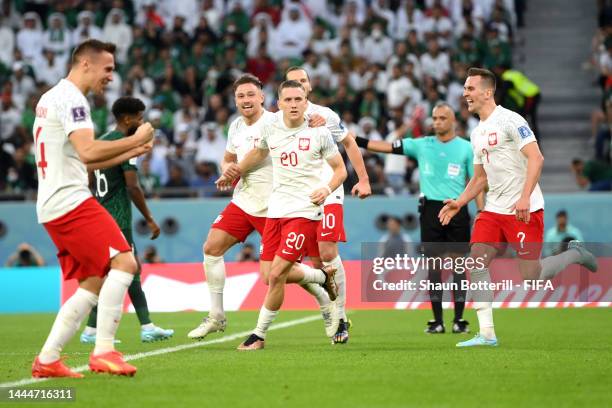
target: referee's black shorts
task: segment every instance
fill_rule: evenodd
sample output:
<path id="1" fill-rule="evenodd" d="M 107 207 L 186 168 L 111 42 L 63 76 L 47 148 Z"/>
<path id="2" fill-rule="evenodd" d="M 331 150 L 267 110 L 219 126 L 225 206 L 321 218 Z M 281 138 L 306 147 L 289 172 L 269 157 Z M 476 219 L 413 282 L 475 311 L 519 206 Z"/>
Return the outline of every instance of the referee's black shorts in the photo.
<path id="1" fill-rule="evenodd" d="M 469 250 L 469 245 L 471 233 L 471 227 L 470 216 L 466 206 L 462 207 L 460 211 L 453 217 L 448 225 L 444 226 L 439 221 L 438 214 L 444 205 L 443 201 L 429 200 L 425 197 L 421 197 L 419 204 L 421 236 L 421 241 L 423 244 L 423 251 L 426 256 L 437 256 L 447 253 L 467 253 Z"/>

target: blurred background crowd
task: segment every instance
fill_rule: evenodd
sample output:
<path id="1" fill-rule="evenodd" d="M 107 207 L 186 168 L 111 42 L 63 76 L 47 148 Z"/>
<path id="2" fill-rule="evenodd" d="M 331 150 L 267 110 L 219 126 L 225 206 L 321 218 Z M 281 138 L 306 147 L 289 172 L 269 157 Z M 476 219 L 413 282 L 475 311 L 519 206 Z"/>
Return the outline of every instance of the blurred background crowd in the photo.
<path id="1" fill-rule="evenodd" d="M 117 46 L 115 77 L 105 95 L 91 96 L 91 113 L 98 136 L 114 126 L 110 106 L 119 96 L 130 95 L 142 99 L 147 107 L 146 117 L 157 129 L 155 146 L 151 154 L 139 161 L 141 182 L 148 195 L 166 197 L 216 196 L 214 184 L 225 147 L 228 128 L 236 113 L 230 84 L 245 71 L 258 76 L 265 85 L 265 108 L 276 111 L 276 88 L 288 66 L 301 65 L 308 71 L 313 87 L 311 101 L 328 106 L 340 115 L 346 127 L 361 137 L 390 140 L 432 134 L 430 114 L 437 101 L 446 101 L 455 109 L 458 121 L 457 134 L 466 138 L 478 121 L 466 111 L 462 96 L 467 67 L 483 66 L 501 75 L 497 101 L 530 117 L 537 136 L 536 108 L 539 101 L 539 88 L 513 69 L 513 45 L 520 41 L 516 30 L 523 25 L 525 0 L 234 0 L 106 0 L 2 1 L 0 12 L 0 190 L 4 199 L 32 198 L 36 188 L 36 170 L 32 147 L 33 111 L 39 96 L 66 74 L 73 46 L 88 37 L 114 42 Z M 364 154 L 375 194 L 414 194 L 418 192 L 418 169 L 415 162 L 403 156 Z M 348 164 L 350 174 L 346 186 L 351 186 L 356 176 Z"/>

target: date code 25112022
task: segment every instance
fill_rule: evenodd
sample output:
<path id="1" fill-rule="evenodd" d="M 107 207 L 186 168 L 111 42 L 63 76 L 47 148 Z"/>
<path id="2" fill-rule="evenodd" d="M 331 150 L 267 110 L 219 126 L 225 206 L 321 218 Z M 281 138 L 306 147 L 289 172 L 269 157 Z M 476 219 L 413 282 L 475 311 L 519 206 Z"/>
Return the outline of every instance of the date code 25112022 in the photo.
<path id="1" fill-rule="evenodd" d="M 30 402 L 41 401 L 75 401 L 76 393 L 74 388 L 4 388 L 0 387 L 0 402 L 13 402 L 26 401 Z"/>

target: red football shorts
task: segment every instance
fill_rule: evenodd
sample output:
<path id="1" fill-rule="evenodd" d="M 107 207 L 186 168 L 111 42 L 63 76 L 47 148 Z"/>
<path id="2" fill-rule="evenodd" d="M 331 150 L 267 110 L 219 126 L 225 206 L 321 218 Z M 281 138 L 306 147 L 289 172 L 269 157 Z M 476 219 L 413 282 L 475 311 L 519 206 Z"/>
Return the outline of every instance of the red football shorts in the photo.
<path id="1" fill-rule="evenodd" d="M 262 239 L 260 254 L 260 260 L 265 261 L 272 261 L 276 255 L 288 261 L 293 262 L 301 261 L 304 256 L 319 257 L 317 237 L 317 229 L 320 222 L 304 218 L 268 218 Z"/>
<path id="2" fill-rule="evenodd" d="M 43 224 L 58 250 L 57 255 L 62 271 L 65 280 L 76 279 L 80 281 L 92 276 L 104 277 L 109 271 L 111 258 L 119 253 L 132 251 L 131 247 L 110 214 L 92 197 L 86 200 L 74 209 L 59 218 Z"/>
<path id="3" fill-rule="evenodd" d="M 343 221 L 343 204 L 333 203 L 335 204 L 329 204 L 324 206 L 324 217 L 319 225 L 317 233 L 318 237 L 318 241 L 333 242 L 346 242 L 346 236 Z"/>
<path id="4" fill-rule="evenodd" d="M 514 214 L 500 214 L 487 211 L 483 211 L 477 216 L 472 233 L 471 244 L 478 243 L 483 243 L 491 245 L 498 249 L 502 248 L 504 243 L 510 243 L 516 251 L 519 258 L 533 260 L 539 259 L 541 253 L 544 233 L 543 210 L 539 210 L 531 213 L 529 224 L 517 220 Z"/>
<path id="5" fill-rule="evenodd" d="M 263 236 L 264 229 L 266 224 L 266 217 L 258 217 L 250 215 L 232 202 L 231 201 L 219 215 L 212 224 L 212 228 L 223 230 L 237 239 L 241 242 L 245 241 L 249 234 L 255 230 L 261 235 Z"/>

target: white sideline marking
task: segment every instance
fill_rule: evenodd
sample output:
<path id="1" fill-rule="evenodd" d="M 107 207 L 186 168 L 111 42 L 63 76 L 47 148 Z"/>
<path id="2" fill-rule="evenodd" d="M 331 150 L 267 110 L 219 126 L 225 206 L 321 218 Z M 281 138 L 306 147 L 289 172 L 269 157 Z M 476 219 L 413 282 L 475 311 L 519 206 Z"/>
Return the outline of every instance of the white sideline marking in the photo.
<path id="1" fill-rule="evenodd" d="M 227 342 L 242 338 L 251 334 L 253 330 L 250 330 L 210 340 L 190 343 L 181 345 L 128 355 L 124 355 L 124 360 L 128 361 L 146 358 L 148 357 L 171 353 L 184 350 L 203 346 L 207 345 Z M 314 315 L 306 317 L 272 325 L 268 330 L 278 330 L 322 319 L 320 315 Z M 0 383 L 0 387 L 19 387 L 46 381 L 55 378 L 24 378 L 24 379 L 12 382 Z M 89 369 L 88 365 L 82 365 L 71 370 L 77 372 L 83 372 Z"/>

